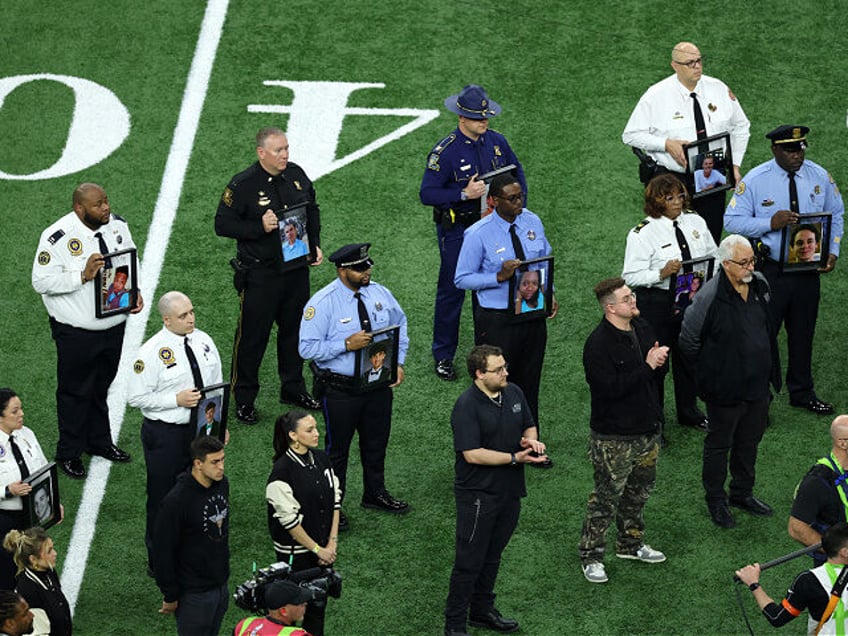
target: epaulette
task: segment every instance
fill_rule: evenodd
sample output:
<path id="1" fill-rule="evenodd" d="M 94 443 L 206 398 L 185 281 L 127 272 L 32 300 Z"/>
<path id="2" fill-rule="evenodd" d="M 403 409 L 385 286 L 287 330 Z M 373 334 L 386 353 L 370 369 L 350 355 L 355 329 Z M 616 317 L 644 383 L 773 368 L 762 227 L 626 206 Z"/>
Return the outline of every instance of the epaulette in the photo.
<path id="1" fill-rule="evenodd" d="M 53 245 L 63 236 L 65 235 L 65 231 L 60 229 L 53 234 L 47 239 L 50 244 Z"/>
<path id="2" fill-rule="evenodd" d="M 649 224 L 649 220 L 643 220 L 643 221 L 633 228 L 633 232 L 638 234 L 641 230 L 642 229 Z"/>
<path id="3" fill-rule="evenodd" d="M 115 219 L 122 222 L 127 223 L 125 219 L 121 216 L 117 214 L 113 213 L 111 213 L 111 216 Z"/>
<path id="4" fill-rule="evenodd" d="M 455 133 L 452 133 L 446 137 L 439 142 L 434 147 L 431 151 L 431 154 L 439 154 L 453 142 L 457 137 Z"/>

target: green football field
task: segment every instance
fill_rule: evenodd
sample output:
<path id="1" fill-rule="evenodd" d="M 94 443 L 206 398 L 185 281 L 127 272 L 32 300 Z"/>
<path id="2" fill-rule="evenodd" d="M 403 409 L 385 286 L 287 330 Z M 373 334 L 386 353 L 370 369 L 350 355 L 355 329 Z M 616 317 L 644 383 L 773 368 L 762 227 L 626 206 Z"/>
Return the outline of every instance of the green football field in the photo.
<path id="1" fill-rule="evenodd" d="M 776 396 L 758 464 L 757 494 L 777 510 L 768 520 L 737 513 L 738 528 L 722 532 L 709 521 L 700 484 L 701 434 L 675 425 L 669 403 L 669 446 L 661 456 L 657 486 L 646 508 L 647 542 L 668 554 L 668 562 L 656 566 L 608 559 L 609 584 L 592 586 L 583 579 L 576 548 L 592 478 L 586 452 L 588 397 L 580 356 L 585 338 L 601 317 L 590 288 L 600 279 L 620 274 L 626 233 L 643 217 L 635 159 L 619 135 L 643 90 L 669 73 L 670 48 L 681 39 L 699 44 L 707 73 L 729 83 L 753 125 L 743 172 L 771 157 L 764 134 L 781 123 L 810 126 L 808 157 L 829 169 L 839 184 L 848 183 L 845 19 L 841 2 L 623 2 L 619 0 L 470 4 L 447 0 L 424 0 L 414 3 L 221 0 L 0 2 L 0 256 L 0 385 L 16 388 L 48 458 L 55 448 L 55 352 L 43 304 L 29 282 L 40 231 L 70 210 L 72 190 L 83 180 L 103 184 L 115 211 L 127 219 L 140 252 L 148 308 L 165 290 L 179 289 L 193 298 L 199 327 L 211 334 L 228 366 L 238 307 L 228 263 L 235 243 L 214 236 L 213 215 L 227 180 L 255 160 L 252 137 L 265 124 L 288 129 L 293 156 L 316 181 L 325 254 L 348 242 L 372 242 L 373 278 L 391 289 L 408 314 L 411 343 L 404 383 L 397 390 L 387 469 L 387 487 L 414 507 L 401 519 L 362 509 L 359 460 L 353 451 L 346 508 L 353 528 L 340 538 L 338 569 L 344 577 L 344 592 L 328 609 L 327 634 L 439 634 L 453 554 L 453 458 L 449 411 L 469 380 L 446 384 L 433 375 L 430 340 L 438 256 L 431 214 L 417 199 L 428 150 L 457 123 L 441 102 L 468 82 L 483 84 L 504 109 L 492 125 L 506 135 L 528 174 L 529 208 L 541 216 L 554 249 L 560 314 L 551 324 L 541 399 L 541 435 L 557 465 L 550 471 L 530 471 L 521 522 L 501 562 L 497 607 L 521 621 L 523 634 L 746 634 L 731 582 L 733 570 L 751 561 L 767 561 L 797 548 L 785 531 L 794 488 L 809 466 L 829 448 L 828 419 L 790 408 L 785 393 Z M 137 410 L 125 407 L 123 391 L 135 348 L 161 325 L 147 310 L 129 321 L 124 363 L 109 402 L 119 445 L 134 455 L 128 466 L 92 461 L 87 483 L 59 478 L 66 521 L 52 530 L 77 634 L 175 634 L 173 618 L 157 615 L 162 597 L 144 569 L 145 474 Z M 226 469 L 231 483 L 231 588 L 274 559 L 262 494 L 271 463 L 272 422 L 280 412 L 273 347 L 262 367 L 261 424 L 251 428 L 233 422 Z M 813 364 L 819 394 L 843 412 L 848 408 L 843 310 L 847 289 L 844 263 L 824 279 Z M 777 598 L 807 562 L 800 559 L 765 572 L 762 583 Z M 742 597 L 757 634 L 770 630 L 747 592 Z M 327 264 L 312 270 L 313 291 L 331 281 L 336 272 Z M 461 354 L 472 345 L 470 314 L 463 319 Z M 246 614 L 232 604 L 223 626 L 227 632 Z"/>

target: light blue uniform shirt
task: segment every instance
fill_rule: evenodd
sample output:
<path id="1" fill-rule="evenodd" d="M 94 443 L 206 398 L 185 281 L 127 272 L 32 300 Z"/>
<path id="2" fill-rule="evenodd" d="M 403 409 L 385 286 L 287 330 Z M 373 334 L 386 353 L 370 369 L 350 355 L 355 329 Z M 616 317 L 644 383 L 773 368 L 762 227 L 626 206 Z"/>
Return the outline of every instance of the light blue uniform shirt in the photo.
<path id="1" fill-rule="evenodd" d="M 299 355 L 306 360 L 312 360 L 322 369 L 353 377 L 355 372 L 355 352 L 346 351 L 345 339 L 361 331 L 357 301 L 352 290 L 347 287 L 338 278 L 319 291 L 307 302 L 301 322 L 299 336 Z M 398 357 L 399 364 L 403 365 L 409 344 L 406 316 L 396 300 L 388 289 L 376 283 L 372 282 L 359 290 L 371 320 L 371 332 L 394 325 L 400 326 Z"/>
<path id="2" fill-rule="evenodd" d="M 496 211 L 472 225 L 465 231 L 464 240 L 459 257 L 454 282 L 459 289 L 476 290 L 480 306 L 489 309 L 506 309 L 511 307 L 509 296 L 509 281 L 497 282 L 497 274 L 501 269 L 504 261 L 516 258 L 509 230 L 510 224 L 501 218 Z M 542 223 L 538 216 L 525 208 L 515 219 L 516 231 L 525 253 L 525 261 L 550 255 L 551 247 L 545 235 Z"/>
<path id="3" fill-rule="evenodd" d="M 771 259 L 779 261 L 782 230 L 771 231 L 771 218 L 777 211 L 790 209 L 788 173 L 773 159 L 752 169 L 738 185 L 725 213 L 725 230 L 751 238 L 760 238 L 771 250 Z M 800 213 L 831 212 L 832 216 L 830 244 L 830 253 L 839 256 L 839 246 L 843 232 L 843 220 L 844 206 L 839 190 L 827 171 L 806 158 L 795 177 Z"/>

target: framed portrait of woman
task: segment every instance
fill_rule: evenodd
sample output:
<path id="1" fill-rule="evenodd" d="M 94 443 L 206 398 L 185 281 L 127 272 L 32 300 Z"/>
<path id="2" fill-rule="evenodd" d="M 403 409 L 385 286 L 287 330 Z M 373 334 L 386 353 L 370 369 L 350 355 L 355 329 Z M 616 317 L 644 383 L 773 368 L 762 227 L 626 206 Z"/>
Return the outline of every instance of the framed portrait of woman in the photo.
<path id="1" fill-rule="evenodd" d="M 228 407 L 229 403 L 230 383 L 220 383 L 200 388 L 201 398 L 191 412 L 190 421 L 195 428 L 194 437 L 209 435 L 219 438 L 224 443 L 226 435 Z"/>
<path id="2" fill-rule="evenodd" d="M 39 526 L 46 529 L 61 521 L 61 514 L 57 466 L 55 462 L 50 462 L 21 481 L 31 486 L 32 490 L 28 496 L 23 497 L 24 511 L 28 519 L 28 527 Z"/>
<path id="3" fill-rule="evenodd" d="M 361 391 L 369 391 L 391 385 L 397 381 L 398 373 L 399 339 L 400 325 L 393 325 L 370 333 L 373 339 L 369 345 L 356 351 L 355 366 L 355 377 Z"/>
<path id="4" fill-rule="evenodd" d="M 692 176 L 695 185 L 694 192 L 690 193 L 693 199 L 710 194 L 720 192 L 734 188 L 736 184 L 735 179 L 729 133 L 725 132 L 699 140 L 685 147 L 687 166 L 686 172 Z"/>
<path id="5" fill-rule="evenodd" d="M 670 293 L 672 294 L 672 314 L 682 319 L 685 310 L 692 302 L 695 296 L 702 287 L 714 275 L 715 257 L 706 257 L 708 258 L 693 259 L 682 262 L 679 272 L 671 277 Z"/>
<path id="6" fill-rule="evenodd" d="M 118 314 L 129 312 L 137 306 L 139 290 L 138 283 L 137 249 L 131 248 L 104 255 L 105 264 L 97 273 L 94 280 L 95 306 L 96 318 L 103 318 Z"/>
<path id="7" fill-rule="evenodd" d="M 517 322 L 547 317 L 552 313 L 554 262 L 554 256 L 548 256 L 522 262 L 510 280 L 509 295 L 512 321 Z"/>
<path id="8" fill-rule="evenodd" d="M 832 214 L 827 212 L 800 214 L 798 222 L 785 226 L 782 231 L 781 240 L 781 254 L 780 263 L 781 271 L 788 272 L 801 272 L 815 270 L 827 264 L 829 253 L 831 230 Z"/>

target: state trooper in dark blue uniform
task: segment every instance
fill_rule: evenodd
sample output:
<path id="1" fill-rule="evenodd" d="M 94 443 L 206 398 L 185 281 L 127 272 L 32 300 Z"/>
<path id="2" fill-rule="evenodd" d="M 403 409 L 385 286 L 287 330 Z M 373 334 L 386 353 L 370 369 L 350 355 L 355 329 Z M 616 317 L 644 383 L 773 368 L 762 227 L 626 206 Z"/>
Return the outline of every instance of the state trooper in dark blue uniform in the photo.
<path id="1" fill-rule="evenodd" d="M 833 406 L 817 397 L 812 376 L 812 348 L 820 295 L 820 274 L 833 271 L 838 257 L 843 228 L 844 205 L 839 190 L 830 174 L 818 164 L 805 159 L 806 139 L 809 128 L 804 126 L 782 125 L 767 134 L 775 158 L 754 168 L 740 181 L 725 213 L 725 230 L 762 241 L 767 254 L 758 267 L 767 278 L 773 297 L 769 305 L 776 333 L 785 322 L 787 337 L 788 359 L 786 381 L 792 406 L 806 409 L 818 414 L 833 414 Z M 832 216 L 828 261 L 815 270 L 783 272 L 780 266 L 783 227 L 799 223 L 799 214 L 829 212 Z M 792 182 L 796 199 L 791 201 Z"/>
<path id="2" fill-rule="evenodd" d="M 454 285 L 455 271 L 465 229 L 481 218 L 481 212 L 487 209 L 487 184 L 476 178 L 496 169 L 512 164 L 516 165 L 515 173 L 525 194 L 527 187 L 522 167 L 504 136 L 493 130 L 489 130 L 488 119 L 501 113 L 501 107 L 489 98 L 485 90 L 479 85 L 466 85 L 459 94 L 448 97 L 444 103 L 446 108 L 459 116 L 458 128 L 433 147 L 429 154 L 420 190 L 420 199 L 424 205 L 433 206 L 433 217 L 436 227 L 441 260 L 435 305 L 432 351 L 435 362 L 435 373 L 442 379 L 452 381 L 457 379 L 453 364 L 459 337 L 459 325 L 465 292 Z"/>
<path id="3" fill-rule="evenodd" d="M 404 378 L 403 366 L 408 348 L 407 321 L 405 314 L 389 290 L 371 280 L 372 261 L 368 254 L 370 243 L 345 245 L 328 258 L 337 267 L 337 278 L 314 295 L 306 304 L 300 326 L 299 354 L 310 361 L 315 378 L 315 393 L 323 402 L 326 428 L 325 449 L 331 460 L 343 494 L 347 494 L 346 477 L 349 450 L 354 434 L 358 432 L 364 484 L 361 506 L 397 514 L 404 514 L 410 509 L 407 503 L 394 497 L 386 490 L 384 478 L 385 455 L 390 433 L 393 395 L 391 387 L 400 384 Z M 392 385 L 362 385 L 361 370 L 369 365 L 367 354 L 374 332 L 392 326 L 399 326 L 397 341 L 393 343 L 398 352 L 397 381 Z M 347 518 L 342 514 L 340 518 L 340 529 L 347 527 Z M 356 368 L 357 357 L 361 368 Z"/>

